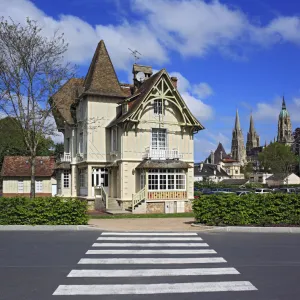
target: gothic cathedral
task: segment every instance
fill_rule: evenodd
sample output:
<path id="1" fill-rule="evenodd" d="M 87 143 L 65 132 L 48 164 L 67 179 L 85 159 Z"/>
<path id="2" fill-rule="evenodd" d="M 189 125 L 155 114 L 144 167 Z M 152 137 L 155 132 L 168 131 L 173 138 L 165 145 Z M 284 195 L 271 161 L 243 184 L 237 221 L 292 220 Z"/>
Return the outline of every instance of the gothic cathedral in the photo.
<path id="1" fill-rule="evenodd" d="M 285 100 L 283 96 L 282 104 L 282 108 L 281 111 L 279 115 L 278 123 L 278 127 L 277 142 L 284 143 L 288 145 L 291 145 L 293 141 L 292 131 L 292 127 L 291 123 L 290 116 L 286 108 Z"/>

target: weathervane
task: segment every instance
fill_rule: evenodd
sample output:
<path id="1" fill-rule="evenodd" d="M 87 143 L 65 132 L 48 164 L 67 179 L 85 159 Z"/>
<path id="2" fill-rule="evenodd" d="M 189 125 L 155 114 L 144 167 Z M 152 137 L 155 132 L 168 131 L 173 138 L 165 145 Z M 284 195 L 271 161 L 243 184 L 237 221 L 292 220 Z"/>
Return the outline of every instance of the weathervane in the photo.
<path id="1" fill-rule="evenodd" d="M 134 51 L 129 48 L 128 48 L 132 53 L 133 57 L 134 55 L 134 61 L 136 62 L 134 62 L 136 65 L 137 60 L 140 59 L 141 53 L 136 50 L 134 50 Z"/>

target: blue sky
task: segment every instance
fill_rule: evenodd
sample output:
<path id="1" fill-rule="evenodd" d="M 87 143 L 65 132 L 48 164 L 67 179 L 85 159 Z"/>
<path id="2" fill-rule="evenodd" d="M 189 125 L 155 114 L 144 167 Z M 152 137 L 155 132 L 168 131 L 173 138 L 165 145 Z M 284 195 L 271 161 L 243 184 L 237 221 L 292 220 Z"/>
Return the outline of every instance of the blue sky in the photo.
<path id="1" fill-rule="evenodd" d="M 230 151 L 231 135 L 234 123 L 235 109 L 239 110 L 242 128 L 245 140 L 249 125 L 249 117 L 251 110 L 254 116 L 255 126 L 263 144 L 265 140 L 270 141 L 277 135 L 277 119 L 281 106 L 281 100 L 283 93 L 291 115 L 293 129 L 299 126 L 300 118 L 300 62 L 298 58 L 300 49 L 300 4 L 295 1 L 266 0 L 187 1 L 151 0 L 32 0 L 0 0 L 0 14 L 21 22 L 28 16 L 42 24 L 44 34 L 50 36 L 56 28 L 62 31 L 70 45 L 67 59 L 79 65 L 79 75 L 84 77 L 96 46 L 100 39 L 104 39 L 121 82 L 128 82 L 131 77 L 131 69 L 133 61 L 128 48 L 136 49 L 143 54 L 139 63 L 150 65 L 156 70 L 164 67 L 173 75 L 179 77 L 179 89 L 191 109 L 206 129 L 195 136 L 195 159 L 198 161 L 206 157 L 210 150 L 215 148 L 220 140 L 226 149 Z"/>

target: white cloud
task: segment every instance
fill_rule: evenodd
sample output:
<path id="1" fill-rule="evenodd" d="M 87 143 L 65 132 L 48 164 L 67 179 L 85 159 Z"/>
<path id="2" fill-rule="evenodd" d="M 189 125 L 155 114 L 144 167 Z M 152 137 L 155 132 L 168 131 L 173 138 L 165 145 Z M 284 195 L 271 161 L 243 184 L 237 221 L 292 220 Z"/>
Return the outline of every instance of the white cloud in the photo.
<path id="1" fill-rule="evenodd" d="M 208 97 L 213 94 L 213 91 L 211 87 L 207 83 L 203 82 L 193 86 L 193 91 L 198 97 L 203 98 L 203 99 Z"/>
<path id="2" fill-rule="evenodd" d="M 178 78 L 178 90 L 189 108 L 193 114 L 194 116 L 198 118 L 200 122 L 202 122 L 206 120 L 212 119 L 214 114 L 213 112 L 213 108 L 210 106 L 204 103 L 200 98 L 195 95 L 194 95 L 192 86 L 188 79 L 184 77 L 181 73 L 177 72 L 171 72 L 170 75 Z"/>
<path id="3" fill-rule="evenodd" d="M 210 153 L 216 149 L 217 145 L 217 144 L 209 140 L 202 137 L 195 137 L 194 140 L 194 156 L 195 162 L 199 162 L 205 160 L 203 159 L 207 158 Z"/>

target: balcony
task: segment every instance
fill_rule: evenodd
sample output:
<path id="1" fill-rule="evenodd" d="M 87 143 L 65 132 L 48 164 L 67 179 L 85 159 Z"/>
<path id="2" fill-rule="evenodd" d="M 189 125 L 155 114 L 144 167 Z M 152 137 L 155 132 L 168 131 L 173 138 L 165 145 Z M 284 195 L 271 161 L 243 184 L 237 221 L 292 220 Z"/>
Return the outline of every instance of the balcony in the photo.
<path id="1" fill-rule="evenodd" d="M 173 149 L 167 149 L 169 148 L 161 149 L 152 149 L 152 147 L 148 147 L 145 149 L 145 153 L 143 155 L 143 159 L 165 160 L 168 159 L 180 159 L 184 156 L 183 155 L 179 153 L 179 150 L 175 148 Z"/>
<path id="2" fill-rule="evenodd" d="M 71 162 L 71 153 L 64 153 L 60 158 L 61 162 Z"/>

